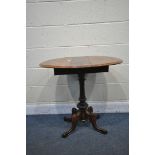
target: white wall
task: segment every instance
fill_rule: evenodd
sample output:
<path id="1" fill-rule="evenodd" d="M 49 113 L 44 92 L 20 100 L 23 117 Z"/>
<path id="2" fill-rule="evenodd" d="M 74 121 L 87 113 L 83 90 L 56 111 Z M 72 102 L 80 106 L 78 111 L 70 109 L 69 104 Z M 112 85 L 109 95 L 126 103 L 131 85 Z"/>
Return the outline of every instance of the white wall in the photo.
<path id="1" fill-rule="evenodd" d="M 121 101 L 128 100 L 128 0 L 47 0 L 27 0 L 27 104 L 35 104 L 63 103 L 77 101 L 79 96 L 77 77 L 75 76 L 53 76 L 53 69 L 44 69 L 39 67 L 39 63 L 47 59 L 57 58 L 61 57 L 70 56 L 99 55 L 115 56 L 123 59 L 123 64 L 110 67 L 110 73 L 105 73 L 91 74 L 87 76 L 86 87 L 87 100 L 92 102 L 117 101 Z"/>

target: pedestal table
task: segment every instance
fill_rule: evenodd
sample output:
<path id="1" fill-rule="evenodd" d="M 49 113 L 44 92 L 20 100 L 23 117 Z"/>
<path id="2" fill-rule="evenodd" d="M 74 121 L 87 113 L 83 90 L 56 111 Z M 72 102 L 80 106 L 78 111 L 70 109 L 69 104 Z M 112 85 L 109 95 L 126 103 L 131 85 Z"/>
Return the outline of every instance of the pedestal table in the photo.
<path id="1" fill-rule="evenodd" d="M 85 74 L 92 73 L 107 72 L 109 71 L 109 67 L 110 65 L 114 65 L 122 63 L 122 60 L 118 58 L 103 56 L 84 56 L 82 57 L 68 57 L 55 59 L 51 59 L 41 63 L 39 67 L 50 68 L 54 68 L 54 75 L 74 74 L 77 74 L 79 78 L 79 83 L 80 93 L 79 102 L 77 105 L 77 110 L 76 108 L 72 108 L 72 114 L 70 118 L 64 117 L 64 121 L 67 121 L 72 123 L 71 128 L 62 134 L 63 139 L 64 138 L 71 134 L 75 129 L 78 121 L 80 121 L 84 122 L 88 119 L 92 124 L 95 130 L 103 134 L 107 134 L 107 130 L 103 128 L 99 128 L 97 125 L 96 121 L 99 117 L 99 115 L 94 113 L 93 112 L 93 108 L 87 104 L 86 100 L 85 91 L 85 82 L 84 84 L 85 78 Z"/>

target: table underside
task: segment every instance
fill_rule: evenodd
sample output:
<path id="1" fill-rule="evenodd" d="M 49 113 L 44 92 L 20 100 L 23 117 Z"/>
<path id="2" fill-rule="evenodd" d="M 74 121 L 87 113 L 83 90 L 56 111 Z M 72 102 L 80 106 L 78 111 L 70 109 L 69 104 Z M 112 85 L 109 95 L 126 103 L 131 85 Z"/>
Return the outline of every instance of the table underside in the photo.
<path id="1" fill-rule="evenodd" d="M 107 72 L 109 71 L 109 66 L 101 66 L 97 67 L 93 67 L 81 68 L 54 68 L 54 74 L 57 75 L 73 74 L 83 74 L 92 73 Z"/>

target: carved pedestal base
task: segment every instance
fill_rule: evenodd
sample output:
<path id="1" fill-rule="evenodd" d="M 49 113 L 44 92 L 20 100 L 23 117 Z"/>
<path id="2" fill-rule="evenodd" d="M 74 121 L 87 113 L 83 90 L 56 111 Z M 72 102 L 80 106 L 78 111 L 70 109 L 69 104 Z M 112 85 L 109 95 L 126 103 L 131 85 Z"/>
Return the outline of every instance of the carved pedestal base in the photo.
<path id="1" fill-rule="evenodd" d="M 71 134 L 75 129 L 78 121 L 80 121 L 84 122 L 88 120 L 90 121 L 94 129 L 99 132 L 106 135 L 107 131 L 106 129 L 99 128 L 96 123 L 96 119 L 100 118 L 99 117 L 99 115 L 93 113 L 93 108 L 86 103 L 85 88 L 85 83 L 84 85 L 85 77 L 85 73 L 81 73 L 79 74 L 78 75 L 79 79 L 80 93 L 79 102 L 77 106 L 78 109 L 74 108 L 72 108 L 72 113 L 71 118 L 66 118 L 65 116 L 64 120 L 68 122 L 71 122 L 72 124 L 71 128 L 67 131 L 63 133 L 62 137 L 64 138 Z"/>
<path id="2" fill-rule="evenodd" d="M 64 121 L 71 122 L 72 124 L 70 129 L 62 134 L 63 139 L 64 138 L 70 135 L 75 129 L 77 125 L 77 122 L 80 121 L 84 122 L 88 120 L 90 121 L 94 129 L 99 132 L 103 134 L 107 134 L 107 130 L 102 128 L 99 128 L 96 123 L 96 119 L 100 118 L 99 117 L 99 115 L 98 114 L 94 114 L 93 112 L 93 108 L 91 106 L 85 109 L 80 109 L 72 108 L 72 113 L 71 118 L 64 117 Z"/>

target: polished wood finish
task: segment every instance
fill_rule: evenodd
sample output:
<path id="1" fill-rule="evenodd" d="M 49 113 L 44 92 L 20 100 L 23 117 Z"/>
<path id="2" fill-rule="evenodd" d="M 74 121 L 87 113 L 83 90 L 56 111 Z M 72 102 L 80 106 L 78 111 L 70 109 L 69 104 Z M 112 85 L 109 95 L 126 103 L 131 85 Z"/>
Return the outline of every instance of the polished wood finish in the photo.
<path id="1" fill-rule="evenodd" d="M 103 128 L 99 128 L 97 125 L 96 120 L 97 118 L 98 120 L 99 116 L 100 115 L 93 113 L 93 109 L 90 105 L 90 107 L 88 107 L 82 110 L 80 109 L 73 108 L 72 111 L 72 116 L 70 118 L 64 117 L 64 121 L 70 122 L 72 123 L 71 128 L 62 134 L 62 137 L 65 138 L 71 134 L 73 132 L 74 132 L 75 129 L 77 125 L 78 121 L 80 121 L 84 122 L 88 120 L 89 120 L 93 127 L 96 131 L 101 133 L 103 134 L 107 134 L 108 132 L 107 130 Z"/>
<path id="2" fill-rule="evenodd" d="M 41 67 L 48 68 L 54 68 L 54 73 L 55 75 L 72 74 L 77 74 L 79 78 L 79 87 L 80 91 L 79 102 L 77 105 L 77 110 L 76 108 L 72 108 L 72 114 L 70 118 L 64 117 L 64 121 L 71 122 L 71 128 L 62 134 L 62 137 L 65 138 L 71 134 L 75 129 L 77 125 L 78 121 L 80 121 L 84 122 L 88 120 L 90 121 L 94 129 L 99 132 L 103 134 L 107 134 L 107 130 L 103 128 L 99 128 L 97 125 L 96 121 L 99 117 L 99 115 L 94 113 L 93 112 L 93 108 L 87 104 L 86 100 L 85 91 L 85 74 L 90 73 L 104 72 L 108 72 L 109 70 L 109 65 L 114 65 L 122 63 L 122 60 L 117 58 L 112 57 L 100 56 L 86 56 L 82 57 L 70 57 L 55 59 L 46 61 L 40 64 Z"/>
<path id="3" fill-rule="evenodd" d="M 80 57 L 69 57 L 54 59 L 49 60 L 45 61 L 40 64 L 40 67 L 49 68 L 77 68 L 98 67 L 105 66 L 114 65 L 122 63 L 122 60 L 118 58 L 103 56 L 84 56 Z"/>

